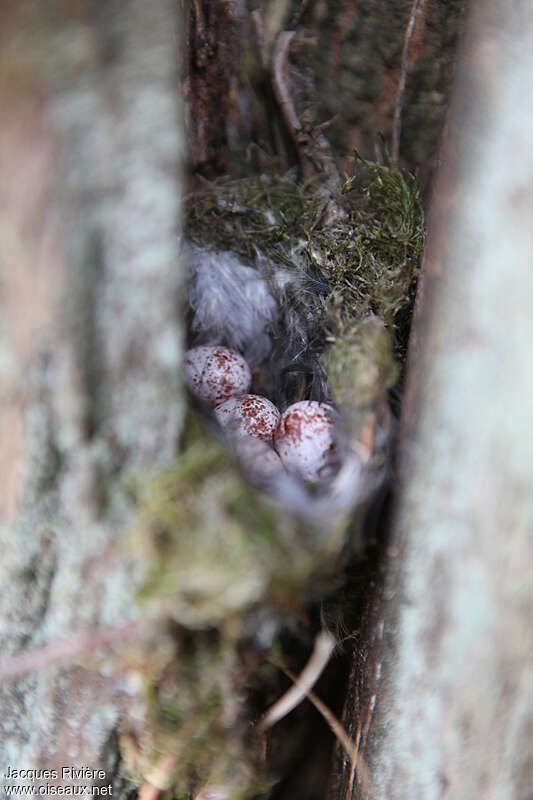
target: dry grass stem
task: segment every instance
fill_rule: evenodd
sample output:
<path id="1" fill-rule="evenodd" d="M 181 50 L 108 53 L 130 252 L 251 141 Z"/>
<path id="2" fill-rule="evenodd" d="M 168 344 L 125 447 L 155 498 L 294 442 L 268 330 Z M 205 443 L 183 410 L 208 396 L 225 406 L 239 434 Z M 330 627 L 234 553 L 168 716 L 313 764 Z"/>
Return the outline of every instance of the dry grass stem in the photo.
<path id="1" fill-rule="evenodd" d="M 288 714 L 306 698 L 327 664 L 336 645 L 334 637 L 328 631 L 323 631 L 317 636 L 310 659 L 299 676 L 292 678 L 294 684 L 267 712 L 257 727 L 261 731 L 266 730 Z"/>
<path id="2" fill-rule="evenodd" d="M 393 120 L 392 131 L 392 136 L 391 155 L 394 163 L 398 165 L 401 130 L 401 120 L 406 83 L 409 63 L 409 54 L 411 41 L 414 30 L 416 18 L 420 0 L 413 0 L 408 23 L 406 30 L 402 53 L 399 82 L 396 97 Z"/>

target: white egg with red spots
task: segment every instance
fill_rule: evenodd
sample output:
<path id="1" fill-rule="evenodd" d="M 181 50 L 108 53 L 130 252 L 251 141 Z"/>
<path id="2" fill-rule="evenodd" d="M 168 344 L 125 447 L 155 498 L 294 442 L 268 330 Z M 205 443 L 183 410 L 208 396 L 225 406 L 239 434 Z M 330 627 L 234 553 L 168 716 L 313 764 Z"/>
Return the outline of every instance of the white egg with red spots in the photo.
<path id="1" fill-rule="evenodd" d="M 185 353 L 185 380 L 186 384 L 193 394 L 198 394 L 200 390 L 202 378 L 202 374 L 209 356 L 212 352 L 213 346 L 199 346 L 189 350 Z"/>
<path id="2" fill-rule="evenodd" d="M 188 350 L 185 357 L 185 379 L 188 387 L 193 394 L 213 406 L 217 406 L 231 397 L 245 393 L 250 389 L 252 379 L 250 369 L 242 356 L 229 348 L 221 346 L 209 346 L 205 345 Z"/>
<path id="3" fill-rule="evenodd" d="M 331 475 L 337 465 L 335 434 L 337 415 L 333 407 L 328 404 L 315 401 L 302 401 L 289 406 L 281 416 L 274 438 L 274 444 L 283 464 L 288 471 L 307 481 L 316 482 Z"/>
<path id="4" fill-rule="evenodd" d="M 232 397 L 215 408 L 215 415 L 220 425 L 230 433 L 239 437 L 243 436 L 270 441 L 277 427 L 280 417 L 280 413 L 274 404 L 266 398 L 258 395 L 250 394 L 245 394 L 236 397 Z"/>

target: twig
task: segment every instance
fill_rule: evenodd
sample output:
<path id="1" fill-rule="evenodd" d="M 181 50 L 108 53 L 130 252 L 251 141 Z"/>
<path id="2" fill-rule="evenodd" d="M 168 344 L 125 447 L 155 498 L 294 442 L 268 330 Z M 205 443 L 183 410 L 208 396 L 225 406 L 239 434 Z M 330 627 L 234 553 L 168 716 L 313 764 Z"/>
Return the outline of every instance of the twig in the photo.
<path id="1" fill-rule="evenodd" d="M 407 75 L 409 63 L 409 54 L 410 46 L 415 24 L 416 15 L 419 4 L 419 0 L 413 0 L 405 36 L 401 60 L 400 75 L 396 97 L 393 120 L 392 131 L 392 140 L 391 155 L 394 163 L 398 165 L 401 128 L 401 120 Z"/>
<path id="2" fill-rule="evenodd" d="M 288 84 L 288 55 L 290 44 L 295 35 L 295 31 L 282 31 L 277 37 L 273 59 L 273 86 L 275 95 L 293 137 L 297 137 L 301 129 L 301 124 L 297 115 L 290 92 Z"/>
<path id="3" fill-rule="evenodd" d="M 372 787 L 372 782 L 370 778 L 369 772 L 364 761 L 358 752 L 358 742 L 354 742 L 349 736 L 340 721 L 319 697 L 310 689 L 306 694 L 307 698 L 315 707 L 325 720 L 341 746 L 350 762 L 353 774 L 364 789 L 365 793 L 369 794 Z M 282 667 L 287 676 L 296 683 L 299 679 L 289 670 Z"/>
<path id="4" fill-rule="evenodd" d="M 312 690 L 308 689 L 305 694 L 307 698 L 315 707 L 323 717 L 338 740 L 351 762 L 353 759 L 354 744 L 346 732 L 340 721 L 319 697 Z M 300 679 L 289 669 L 280 665 L 280 667 L 283 671 L 296 685 L 300 684 Z"/>
<path id="5" fill-rule="evenodd" d="M 256 42 L 258 49 L 262 69 L 266 72 L 268 71 L 270 59 L 268 46 L 266 42 L 266 36 L 263 16 L 260 10 L 258 9 L 251 12 L 251 20 L 255 35 Z"/>
<path id="6" fill-rule="evenodd" d="M 293 710 L 306 697 L 327 664 L 336 645 L 334 637 L 328 631 L 322 631 L 316 638 L 311 657 L 298 678 L 294 679 L 294 684 L 267 712 L 258 725 L 258 730 L 263 731 L 269 728 Z"/>
<path id="7" fill-rule="evenodd" d="M 273 58 L 273 90 L 285 124 L 293 143 L 299 158 L 302 174 L 304 181 L 310 180 L 317 171 L 312 156 L 312 147 L 309 134 L 304 130 L 297 114 L 289 88 L 288 67 L 288 56 L 290 44 L 296 31 L 282 31 L 278 36 L 274 45 Z"/>
<path id="8" fill-rule="evenodd" d="M 352 783 L 356 780 L 363 788 L 366 794 L 370 794 L 372 784 L 366 764 L 358 752 L 359 738 L 354 742 L 347 733 L 340 721 L 319 697 L 313 692 L 311 687 L 315 684 L 328 661 L 335 646 L 335 641 L 332 635 L 324 631 L 316 639 L 312 655 L 301 674 L 297 676 L 281 664 L 275 663 L 293 682 L 293 686 L 271 707 L 258 726 L 259 731 L 263 731 L 273 725 L 292 710 L 305 698 L 311 702 L 326 721 L 349 760 L 351 767 Z"/>
<path id="9" fill-rule="evenodd" d="M 0 683 L 8 681 L 50 666 L 58 662 L 69 660 L 82 654 L 90 653 L 103 648 L 137 638 L 153 627 L 147 620 L 130 622 L 120 627 L 105 630 L 97 629 L 84 633 L 74 633 L 67 639 L 53 641 L 48 644 L 19 653 L 9 658 L 0 661 Z"/>

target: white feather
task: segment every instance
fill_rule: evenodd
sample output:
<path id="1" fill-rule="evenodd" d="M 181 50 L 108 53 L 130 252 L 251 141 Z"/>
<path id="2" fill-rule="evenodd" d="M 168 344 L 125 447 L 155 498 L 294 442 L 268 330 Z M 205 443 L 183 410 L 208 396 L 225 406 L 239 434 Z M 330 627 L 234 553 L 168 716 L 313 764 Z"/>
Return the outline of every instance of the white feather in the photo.
<path id="1" fill-rule="evenodd" d="M 190 243 L 183 243 L 183 255 L 190 271 L 189 303 L 193 313 L 192 328 L 197 337 L 195 344 L 223 344 L 242 353 L 247 362 L 253 367 L 263 361 L 268 355 L 271 349 L 270 327 L 277 315 L 278 306 L 269 289 L 267 282 L 258 270 L 244 264 L 231 252 L 202 248 Z"/>

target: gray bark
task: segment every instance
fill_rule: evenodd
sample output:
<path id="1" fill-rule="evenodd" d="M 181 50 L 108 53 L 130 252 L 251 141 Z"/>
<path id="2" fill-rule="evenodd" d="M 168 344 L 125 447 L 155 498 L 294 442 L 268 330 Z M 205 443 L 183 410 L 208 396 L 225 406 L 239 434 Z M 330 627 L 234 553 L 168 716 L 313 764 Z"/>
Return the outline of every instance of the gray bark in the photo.
<path id="1" fill-rule="evenodd" d="M 2 656 L 70 639 L 72 632 L 89 632 L 89 652 L 75 660 L 40 669 L 3 684 L 0 693 L 0 762 L 2 770 L 45 767 L 59 770 L 71 764 L 105 768 L 105 784 L 116 782 L 115 734 L 128 695 L 125 677 L 113 673 L 105 658 L 92 659 L 91 634 L 136 621 L 134 569 L 119 549 L 134 514 L 123 483 L 128 476 L 146 476 L 174 457 L 181 419 L 180 376 L 181 334 L 178 311 L 177 227 L 179 211 L 179 165 L 181 145 L 177 85 L 177 6 L 169 0 L 151 4 L 133 0 L 67 5 L 51 0 L 43 3 L 4 3 L 0 12 L 1 199 L 0 438 L 0 582 L 0 631 Z"/>
<path id="2" fill-rule="evenodd" d="M 533 11 L 528 3 L 477 2 L 462 56 L 440 176 L 435 191 L 427 248 L 410 351 L 408 390 L 404 410 L 398 493 L 383 565 L 384 587 L 367 606 L 366 628 L 357 651 L 346 717 L 358 751 L 358 769 L 346 765 L 333 797 L 435 800 L 439 798 L 527 800 L 533 793 L 533 663 L 533 592 L 530 572 L 533 561 L 533 371 L 533 321 L 530 298 L 533 292 L 533 158 L 530 142 L 532 128 Z"/>

